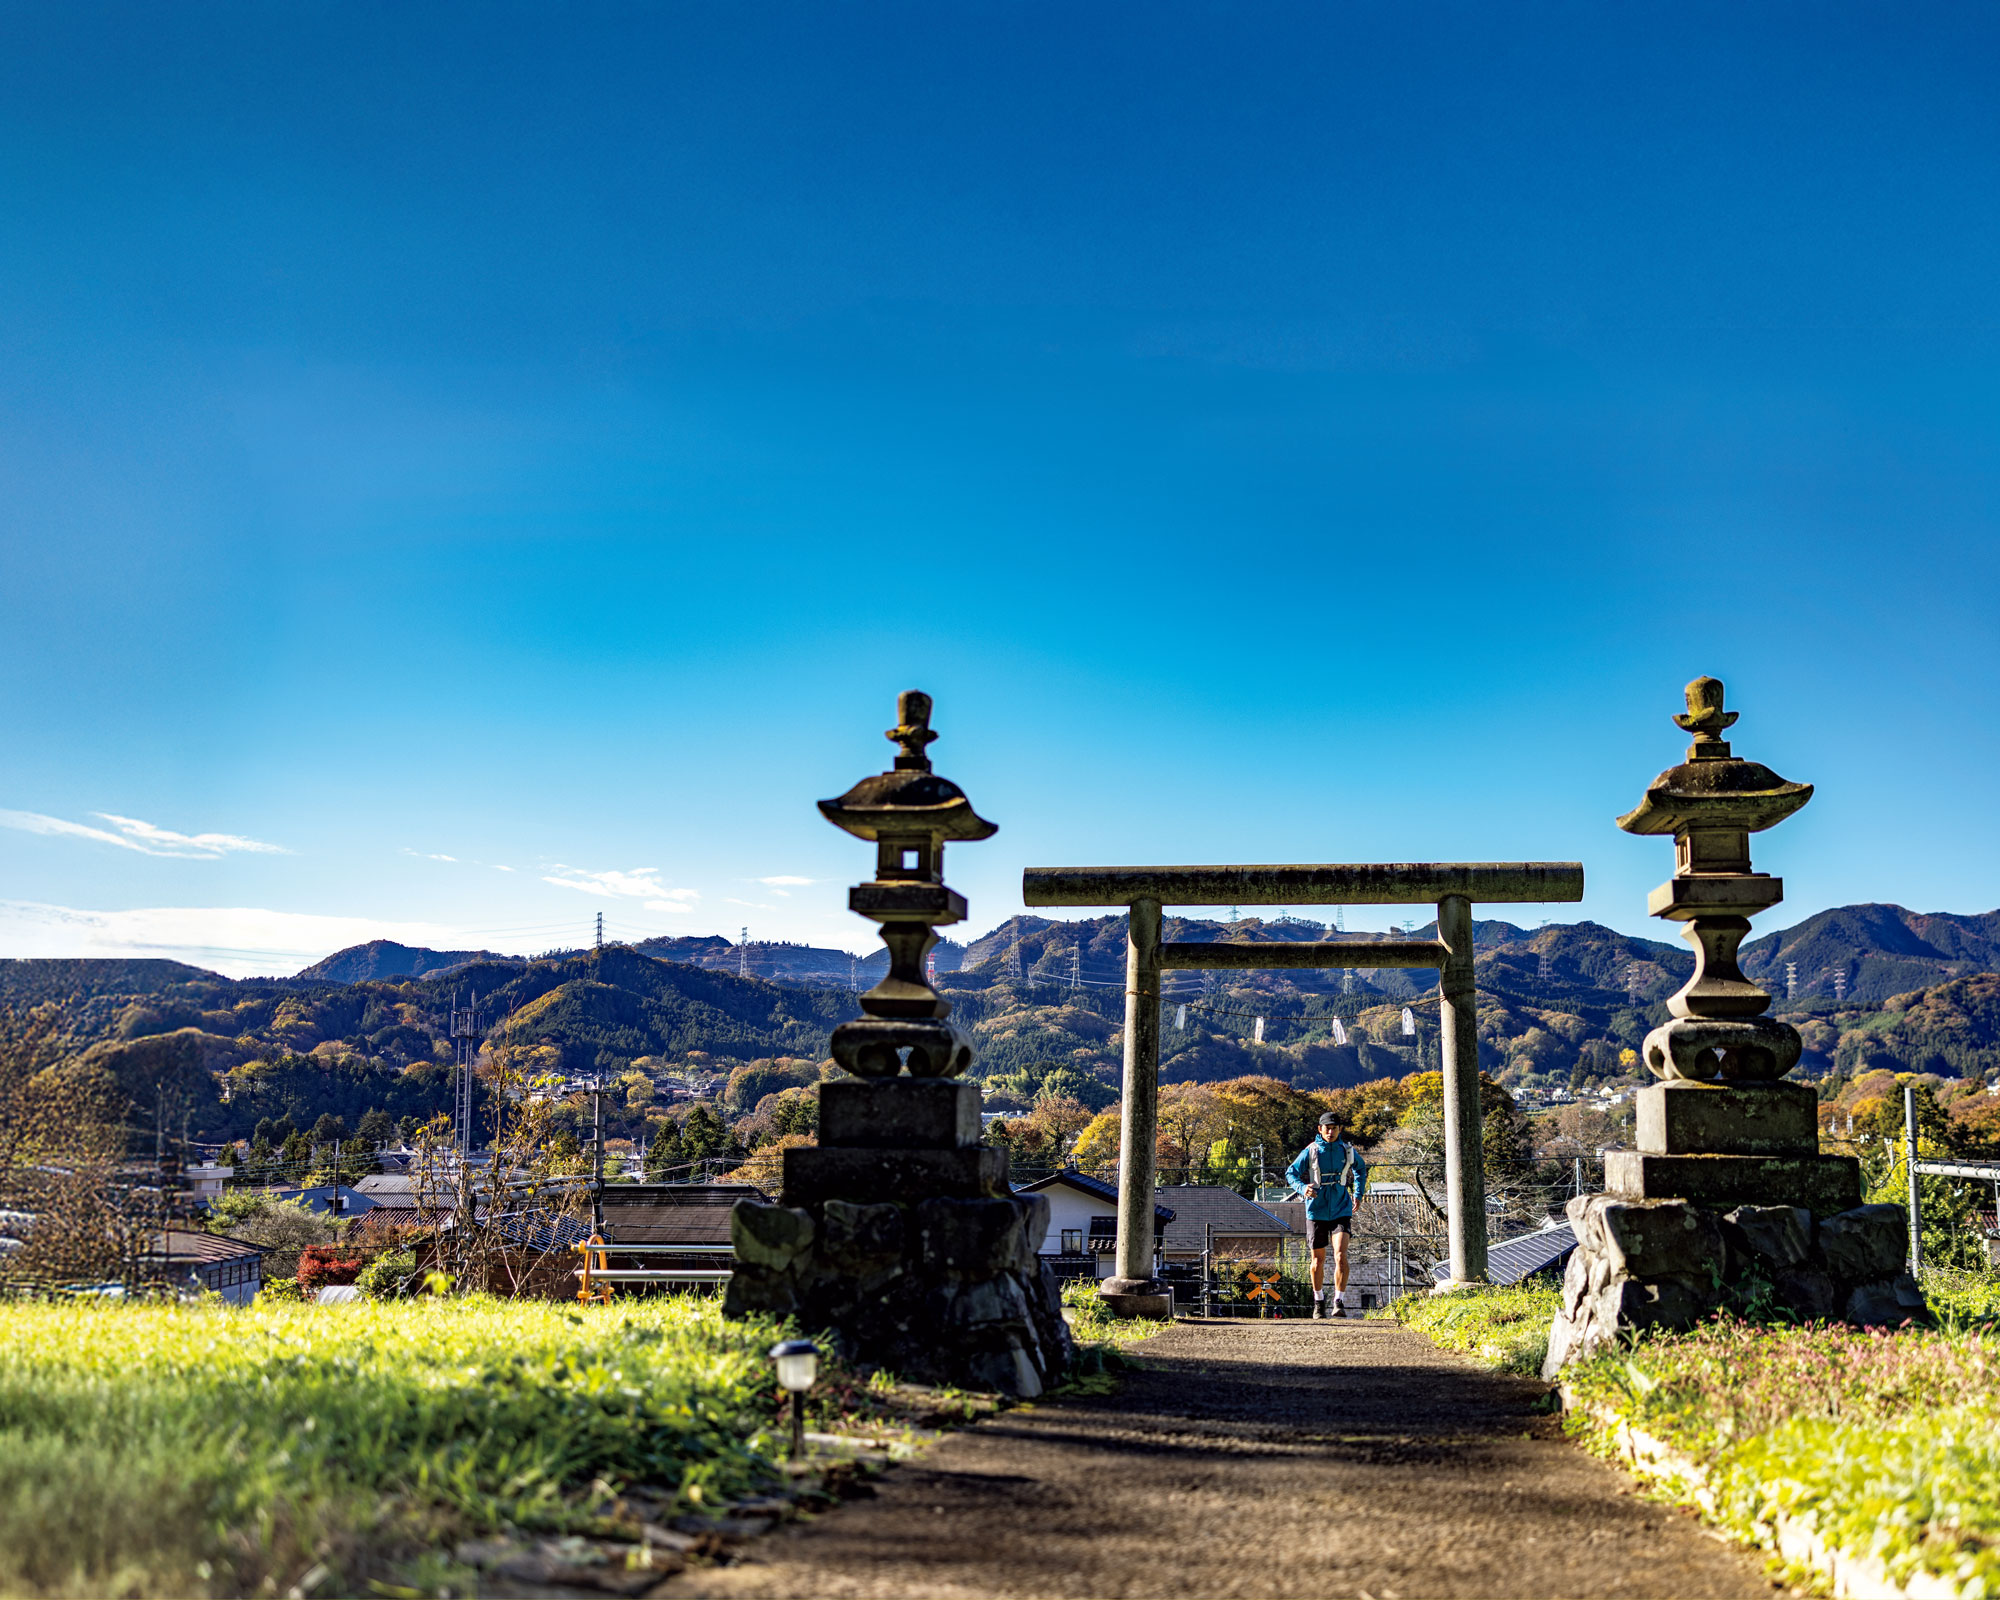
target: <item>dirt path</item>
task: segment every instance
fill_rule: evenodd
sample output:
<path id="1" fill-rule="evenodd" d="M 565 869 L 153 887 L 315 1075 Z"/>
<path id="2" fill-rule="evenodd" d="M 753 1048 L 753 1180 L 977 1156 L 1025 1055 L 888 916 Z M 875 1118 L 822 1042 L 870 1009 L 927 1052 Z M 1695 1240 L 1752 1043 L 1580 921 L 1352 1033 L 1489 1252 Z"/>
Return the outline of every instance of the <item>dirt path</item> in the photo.
<path id="1" fill-rule="evenodd" d="M 683 1575 L 659 1592 L 686 1597 L 861 1597 L 1366 1596 L 1378 1600 L 1449 1596 L 1770 1598 L 1760 1561 L 1710 1538 L 1689 1518 L 1638 1499 L 1625 1478 L 1562 1440 L 1555 1422 L 1527 1410 L 1540 1386 L 1482 1373 L 1392 1323 L 1183 1324 L 1135 1349 L 1147 1365 L 1110 1398 L 1064 1400 L 1022 1409 L 955 1435 L 885 1479 L 879 1496 L 759 1541 L 743 1565 Z"/>

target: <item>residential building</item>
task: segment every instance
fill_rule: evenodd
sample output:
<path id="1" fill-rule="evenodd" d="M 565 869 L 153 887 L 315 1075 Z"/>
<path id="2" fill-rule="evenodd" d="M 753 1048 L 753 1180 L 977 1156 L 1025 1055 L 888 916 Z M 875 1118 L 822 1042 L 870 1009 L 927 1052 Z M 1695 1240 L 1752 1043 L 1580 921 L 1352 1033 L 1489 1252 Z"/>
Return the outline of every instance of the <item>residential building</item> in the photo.
<path id="1" fill-rule="evenodd" d="M 1051 1219 L 1039 1252 L 1059 1278 L 1105 1278 L 1116 1274 L 1117 1186 L 1068 1169 L 1016 1189 L 1019 1194 L 1043 1194 L 1049 1201 Z M 1156 1271 L 1160 1259 L 1159 1246 L 1175 1216 L 1173 1209 L 1155 1202 Z"/>
<path id="2" fill-rule="evenodd" d="M 146 1277 L 195 1290 L 214 1292 L 229 1304 L 248 1305 L 262 1286 L 263 1248 L 240 1240 L 189 1230 L 169 1229 L 153 1235 L 147 1252 L 139 1258 L 140 1272 Z"/>

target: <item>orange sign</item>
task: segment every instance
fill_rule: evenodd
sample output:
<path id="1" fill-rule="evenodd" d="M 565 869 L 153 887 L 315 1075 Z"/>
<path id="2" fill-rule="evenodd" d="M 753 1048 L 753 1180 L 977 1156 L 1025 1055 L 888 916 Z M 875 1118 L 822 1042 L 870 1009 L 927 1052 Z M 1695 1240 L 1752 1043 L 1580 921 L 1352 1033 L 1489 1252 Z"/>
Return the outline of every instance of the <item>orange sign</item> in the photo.
<path id="1" fill-rule="evenodd" d="M 1263 1299 L 1276 1303 L 1281 1297 L 1275 1286 L 1281 1275 L 1275 1271 L 1266 1275 L 1260 1275 L 1253 1271 L 1246 1271 L 1245 1276 L 1254 1285 L 1246 1296 L 1246 1300 L 1253 1301 Z"/>

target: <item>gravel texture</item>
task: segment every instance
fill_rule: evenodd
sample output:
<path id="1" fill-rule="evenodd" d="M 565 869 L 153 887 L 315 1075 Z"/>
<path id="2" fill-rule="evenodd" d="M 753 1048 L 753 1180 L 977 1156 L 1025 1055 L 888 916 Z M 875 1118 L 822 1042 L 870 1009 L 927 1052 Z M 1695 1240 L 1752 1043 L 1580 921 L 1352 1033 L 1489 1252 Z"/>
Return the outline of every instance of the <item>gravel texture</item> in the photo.
<path id="1" fill-rule="evenodd" d="M 1687 1516 L 1637 1497 L 1628 1479 L 1563 1440 L 1556 1420 L 1530 1410 L 1544 1386 L 1478 1370 L 1389 1321 L 1287 1322 L 1184 1323 L 1133 1349 L 1144 1364 L 1114 1396 L 1060 1399 L 1014 1410 L 953 1435 L 882 1480 L 879 1496 L 757 1541 L 734 1567 L 689 1571 L 656 1591 L 674 1597 L 1364 1596 L 1376 1600 L 1445 1596 L 1771 1597 L 1760 1559 L 1712 1538 Z"/>

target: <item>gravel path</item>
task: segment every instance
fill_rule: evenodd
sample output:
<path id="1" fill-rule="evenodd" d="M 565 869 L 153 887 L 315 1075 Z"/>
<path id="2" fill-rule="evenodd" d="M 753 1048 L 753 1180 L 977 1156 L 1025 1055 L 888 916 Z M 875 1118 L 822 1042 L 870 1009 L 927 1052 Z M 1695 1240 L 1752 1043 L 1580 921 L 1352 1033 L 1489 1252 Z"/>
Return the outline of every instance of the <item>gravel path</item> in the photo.
<path id="1" fill-rule="evenodd" d="M 1479 1371 L 1391 1322 L 1182 1324 L 1134 1349 L 1146 1365 L 1110 1398 L 1060 1400 L 1014 1411 L 956 1434 L 883 1479 L 880 1495 L 758 1541 L 740 1566 L 686 1573 L 657 1592 L 688 1597 L 862 1597 L 1363 1596 L 1378 1600 L 1444 1596 L 1770 1598 L 1760 1561 L 1708 1536 L 1688 1517 L 1638 1498 L 1626 1478 L 1562 1440 L 1557 1422 L 1527 1409 L 1541 1386 Z"/>

